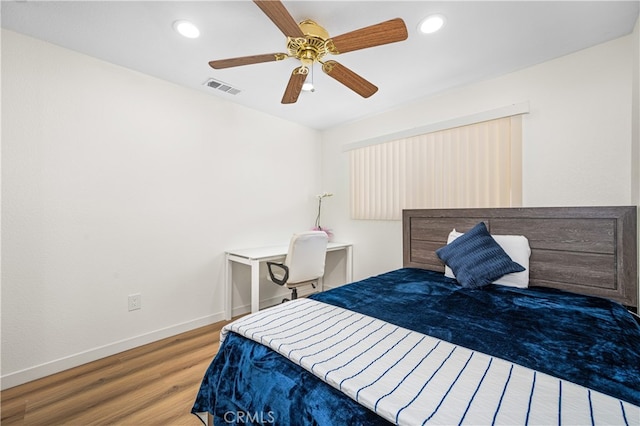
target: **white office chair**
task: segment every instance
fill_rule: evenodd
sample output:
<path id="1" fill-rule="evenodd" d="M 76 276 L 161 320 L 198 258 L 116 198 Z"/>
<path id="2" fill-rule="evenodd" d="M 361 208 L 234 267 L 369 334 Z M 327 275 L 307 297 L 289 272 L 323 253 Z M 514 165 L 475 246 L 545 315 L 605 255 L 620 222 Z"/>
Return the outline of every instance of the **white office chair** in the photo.
<path id="1" fill-rule="evenodd" d="M 308 232 L 297 233 L 292 236 L 284 263 L 270 262 L 266 262 L 269 274 L 268 279 L 281 286 L 285 286 L 292 290 L 291 299 L 297 299 L 297 288 L 304 285 L 311 285 L 315 288 L 318 281 L 324 274 L 325 261 L 328 238 L 327 234 L 323 231 L 306 231 Z M 290 299 L 283 299 L 284 302 Z"/>

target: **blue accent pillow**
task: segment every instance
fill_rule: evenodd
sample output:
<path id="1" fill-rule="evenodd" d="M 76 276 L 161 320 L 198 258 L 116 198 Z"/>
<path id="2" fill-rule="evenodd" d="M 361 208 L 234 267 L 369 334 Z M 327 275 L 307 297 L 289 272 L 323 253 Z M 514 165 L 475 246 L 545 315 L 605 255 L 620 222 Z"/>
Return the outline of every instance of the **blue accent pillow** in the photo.
<path id="1" fill-rule="evenodd" d="M 523 266 L 513 261 L 497 242 L 493 238 L 488 231 L 484 223 L 480 222 L 470 230 L 447 245 L 436 250 L 437 256 L 451 268 L 458 282 L 465 288 L 479 288 L 487 285 L 507 274 L 517 272 L 521 272 L 525 270 Z"/>

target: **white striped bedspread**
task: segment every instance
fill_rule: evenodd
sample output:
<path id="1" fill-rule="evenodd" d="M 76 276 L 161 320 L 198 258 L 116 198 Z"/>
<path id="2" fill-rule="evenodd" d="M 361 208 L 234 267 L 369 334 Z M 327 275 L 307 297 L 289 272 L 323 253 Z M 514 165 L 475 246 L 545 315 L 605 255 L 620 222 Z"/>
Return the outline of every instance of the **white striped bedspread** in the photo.
<path id="1" fill-rule="evenodd" d="M 230 330 L 271 348 L 389 421 L 402 425 L 445 424 L 557 424 L 580 425 L 593 424 L 640 425 L 640 407 L 567 381 L 500 359 L 387 323 L 377 319 L 310 299 L 303 298 L 279 305 L 242 318 L 224 327 L 221 334 L 222 341 Z"/>

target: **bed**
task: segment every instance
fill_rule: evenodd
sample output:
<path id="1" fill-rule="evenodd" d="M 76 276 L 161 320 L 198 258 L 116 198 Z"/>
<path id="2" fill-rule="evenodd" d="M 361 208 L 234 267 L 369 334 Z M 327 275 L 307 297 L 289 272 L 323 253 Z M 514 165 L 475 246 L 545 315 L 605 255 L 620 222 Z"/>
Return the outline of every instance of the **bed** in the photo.
<path id="1" fill-rule="evenodd" d="M 640 326 L 632 313 L 638 309 L 637 211 L 635 206 L 605 207 L 404 210 L 403 215 L 403 268 L 280 305 L 238 319 L 223 329 L 220 348 L 204 377 L 192 413 L 208 413 L 214 424 L 358 425 L 399 424 L 640 424 Z M 447 271 L 441 257 L 463 245 L 482 227 L 493 236 L 524 236 L 530 250 L 525 271 L 518 269 L 504 277 L 526 273 L 527 286 L 498 284 L 466 286 L 466 272 L 451 259 L 452 271 Z"/>

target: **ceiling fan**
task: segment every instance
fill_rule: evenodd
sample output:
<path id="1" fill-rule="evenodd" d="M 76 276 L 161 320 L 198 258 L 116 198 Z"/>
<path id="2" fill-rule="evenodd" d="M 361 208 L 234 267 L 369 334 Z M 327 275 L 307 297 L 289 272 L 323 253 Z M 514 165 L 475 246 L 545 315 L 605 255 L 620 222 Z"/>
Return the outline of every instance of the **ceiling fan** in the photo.
<path id="1" fill-rule="evenodd" d="M 209 65 L 215 69 L 221 69 L 252 64 L 295 58 L 301 61 L 301 65 L 293 70 L 281 102 L 285 104 L 295 103 L 299 96 L 304 82 L 315 61 L 321 64 L 323 72 L 367 99 L 378 90 L 376 86 L 343 65 L 333 60 L 324 61 L 323 58 L 328 54 L 336 55 L 348 52 L 400 41 L 407 39 L 408 35 L 404 21 L 399 18 L 394 19 L 346 33 L 335 37 L 330 37 L 327 31 L 312 20 L 304 20 L 298 24 L 279 0 L 254 0 L 255 4 L 268 16 L 287 38 L 287 53 L 272 53 L 209 61 Z"/>

